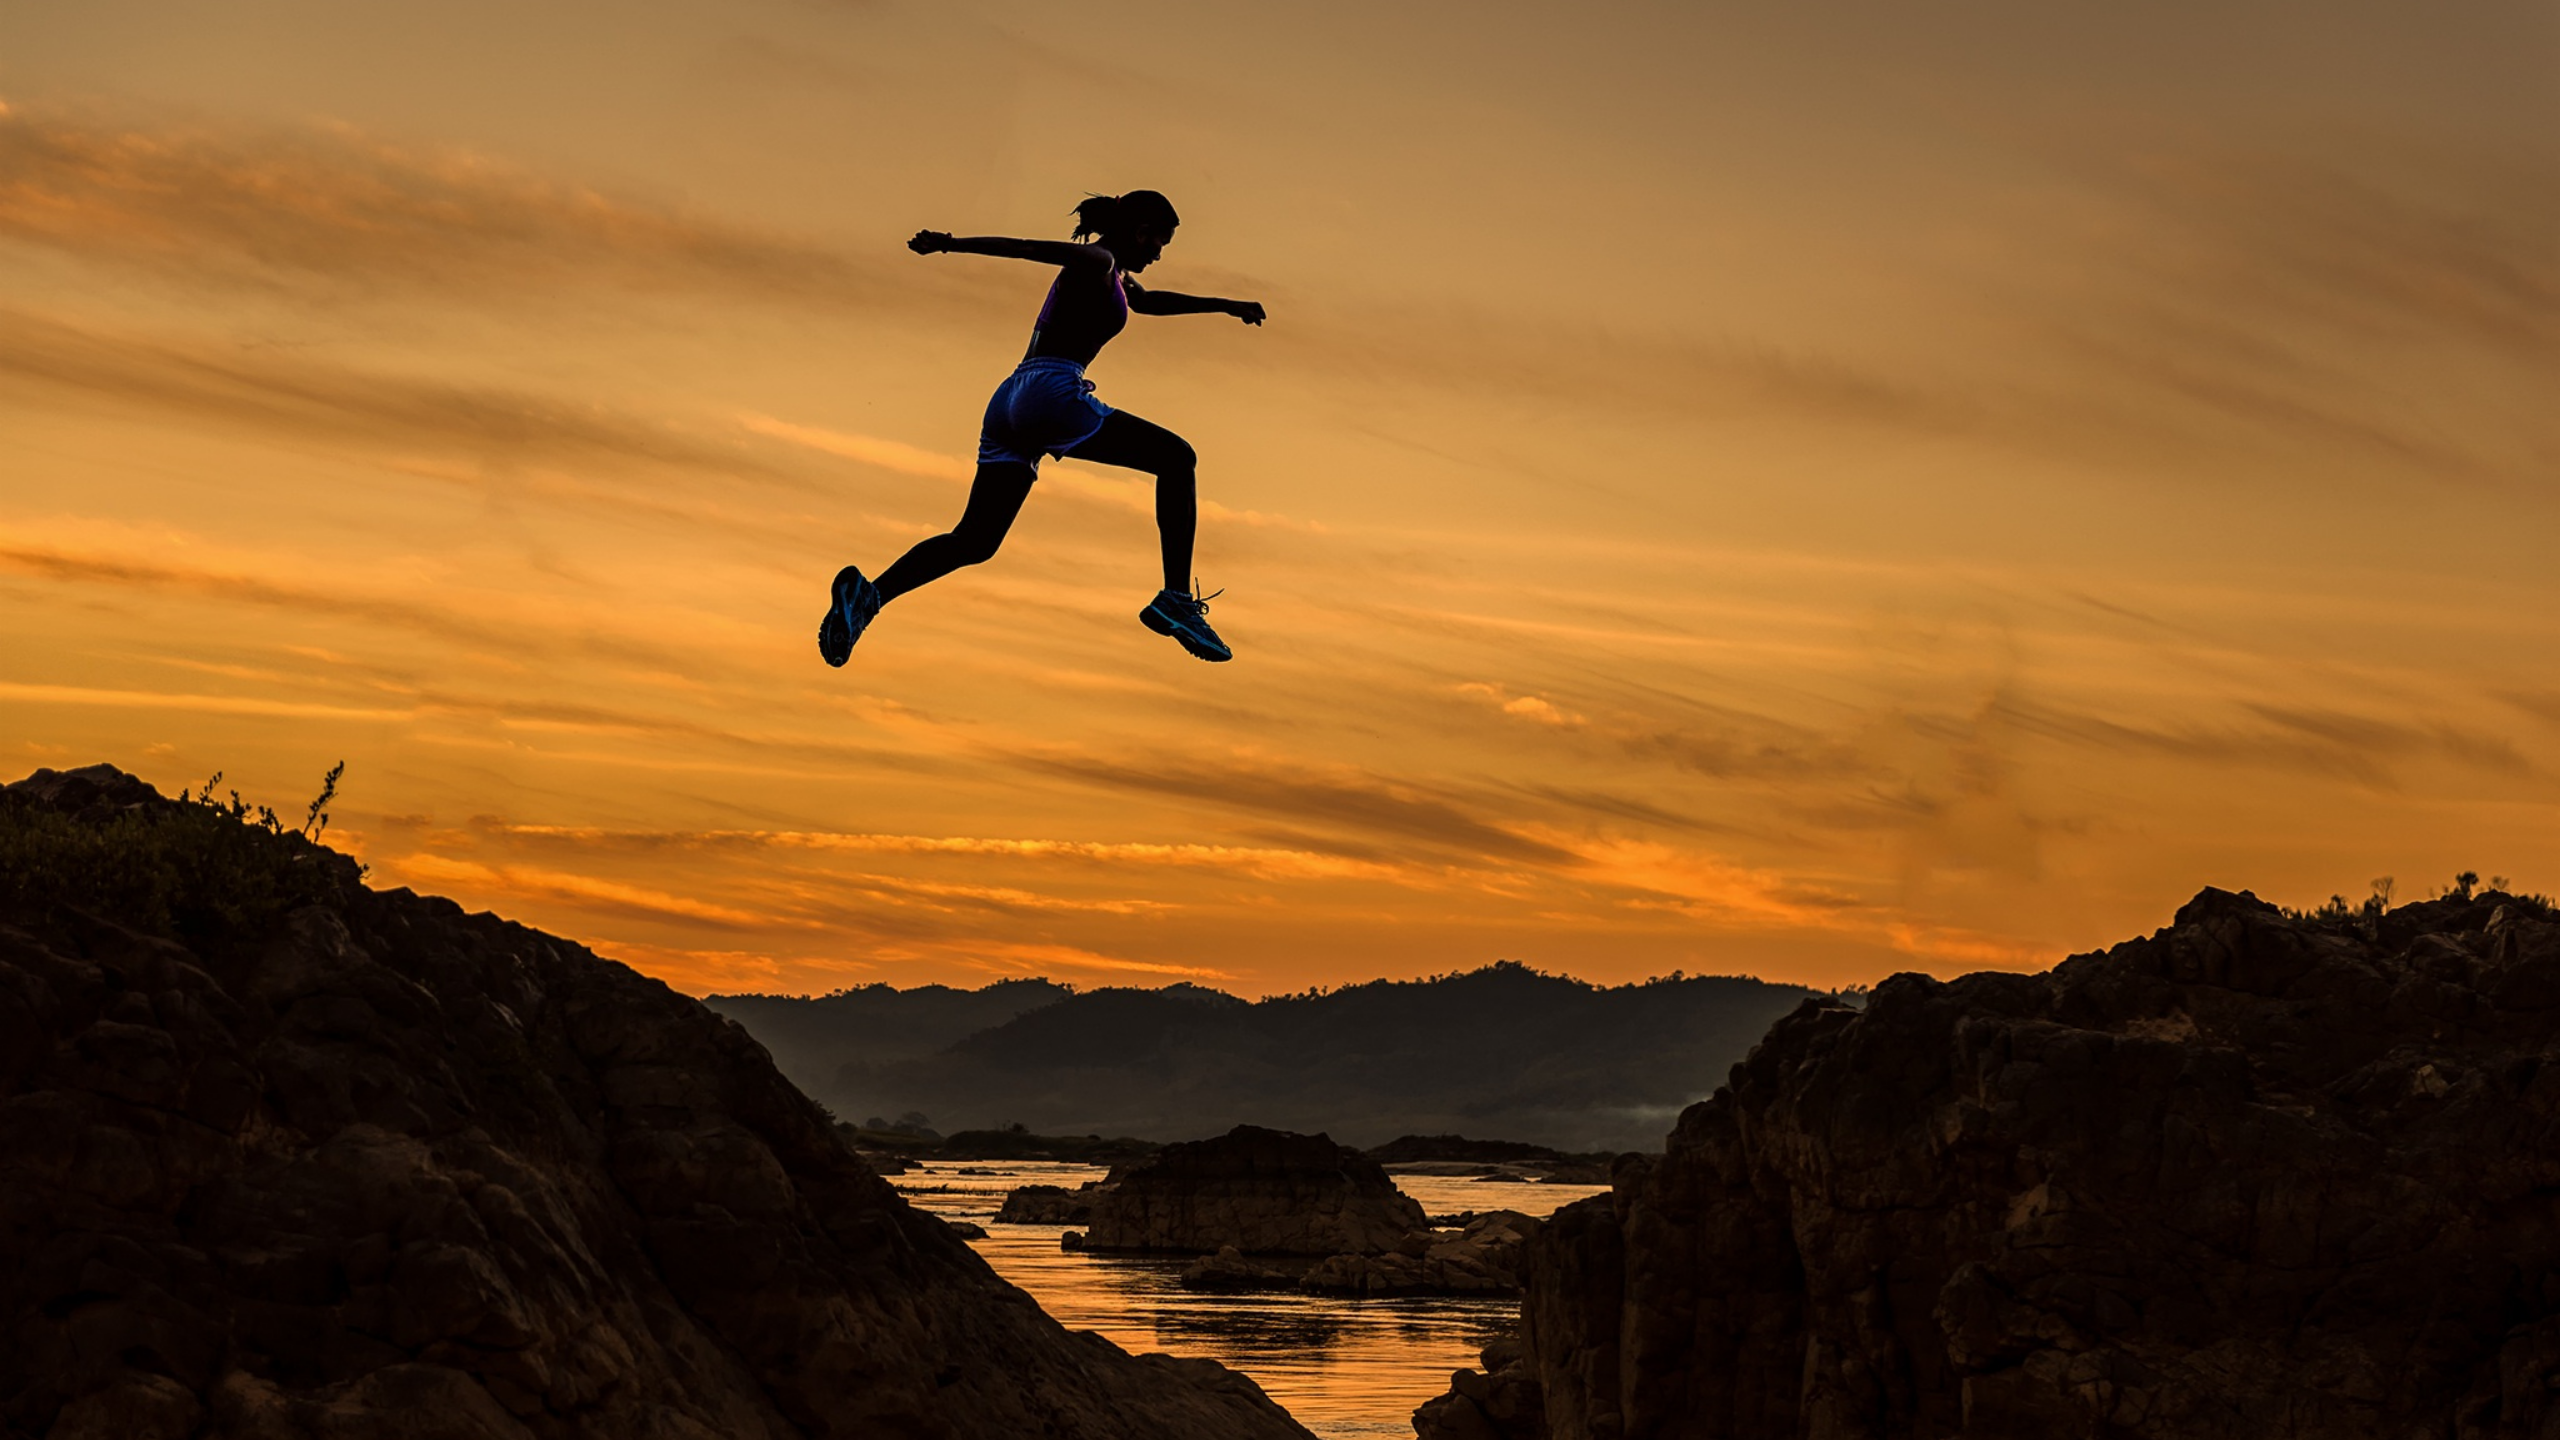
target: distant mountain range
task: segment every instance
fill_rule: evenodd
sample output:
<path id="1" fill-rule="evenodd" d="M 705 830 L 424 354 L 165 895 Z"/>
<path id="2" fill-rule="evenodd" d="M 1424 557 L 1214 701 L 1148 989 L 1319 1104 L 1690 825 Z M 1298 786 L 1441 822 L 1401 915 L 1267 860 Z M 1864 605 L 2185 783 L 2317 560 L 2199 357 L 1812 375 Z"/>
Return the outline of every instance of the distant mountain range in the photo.
<path id="1" fill-rule="evenodd" d="M 1246 1122 L 1371 1146 L 1403 1134 L 1461 1132 L 1582 1151 L 1657 1148 L 1680 1108 L 1711 1093 L 1773 1022 L 1815 991 L 1740 977 L 1672 977 L 1610 988 L 1501 961 L 1476 971 L 1419 981 L 1379 981 L 1323 992 L 1250 1001 L 1195 985 L 1076 992 L 1048 981 L 1004 981 L 976 991 L 875 986 L 824 997 L 711 996 L 706 1003 L 743 1024 L 801 1087 L 849 1120 L 922 1114 L 943 1130 L 1022 1124 L 1037 1132 L 1194 1139 Z"/>
<path id="2" fill-rule="evenodd" d="M 998 1027 L 1022 1014 L 1071 999 L 1075 989 L 1043 979 L 1002 980 L 973 991 L 933 984 L 903 991 L 881 983 L 815 998 L 750 995 L 712 996 L 706 1001 L 716 1011 L 744 1025 L 804 1091 L 823 1099 L 829 1086 L 812 1082 L 832 1075 L 850 1060 L 875 1065 L 930 1056 L 974 1034 Z M 859 1122 L 862 1114 L 841 1117 Z"/>

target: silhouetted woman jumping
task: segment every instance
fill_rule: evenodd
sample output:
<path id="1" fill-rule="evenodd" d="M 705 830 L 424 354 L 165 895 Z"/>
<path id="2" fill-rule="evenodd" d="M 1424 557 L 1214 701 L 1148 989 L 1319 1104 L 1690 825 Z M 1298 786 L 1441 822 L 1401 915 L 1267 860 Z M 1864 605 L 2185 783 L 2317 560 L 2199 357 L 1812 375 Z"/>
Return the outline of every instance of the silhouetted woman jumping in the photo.
<path id="1" fill-rule="evenodd" d="M 1180 222 L 1170 202 L 1156 191 L 1140 190 L 1116 197 L 1096 196 L 1077 205 L 1074 242 L 988 237 L 961 238 L 922 230 L 907 243 L 918 254 L 950 252 L 1018 258 L 1059 267 L 1020 365 L 996 390 L 985 413 L 973 485 L 956 528 L 918 543 L 873 582 L 851 565 L 839 572 L 818 634 L 822 657 L 838 667 L 883 604 L 952 571 L 993 557 L 1031 490 L 1042 454 L 1141 470 L 1156 476 L 1156 513 L 1162 548 L 1164 587 L 1140 614 L 1142 622 L 1206 661 L 1228 661 L 1232 652 L 1205 620 L 1206 601 L 1190 577 L 1196 520 L 1195 451 L 1171 431 L 1099 402 L 1083 371 L 1135 313 L 1144 315 L 1227 314 L 1257 326 L 1266 318 L 1261 304 L 1144 289 L 1133 277 L 1159 257 Z"/>

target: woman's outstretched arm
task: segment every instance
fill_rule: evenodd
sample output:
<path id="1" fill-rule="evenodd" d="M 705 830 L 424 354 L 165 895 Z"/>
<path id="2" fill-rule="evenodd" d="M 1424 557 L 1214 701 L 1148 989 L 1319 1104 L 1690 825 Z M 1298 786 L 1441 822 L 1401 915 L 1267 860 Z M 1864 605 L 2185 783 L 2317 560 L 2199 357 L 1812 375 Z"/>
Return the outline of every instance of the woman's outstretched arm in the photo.
<path id="1" fill-rule="evenodd" d="M 1261 303 L 1190 295 L 1176 292 L 1145 289 L 1132 282 L 1127 283 L 1132 313 L 1151 315 L 1230 314 L 1251 325 L 1260 325 L 1267 316 Z"/>
<path id="2" fill-rule="evenodd" d="M 1115 258 L 1100 246 L 1080 243 L 1000 237 L 955 237 L 947 233 L 923 230 L 910 239 L 908 246 L 918 254 L 963 253 L 1022 259 L 1065 267 L 1092 265 L 1107 269 Z"/>

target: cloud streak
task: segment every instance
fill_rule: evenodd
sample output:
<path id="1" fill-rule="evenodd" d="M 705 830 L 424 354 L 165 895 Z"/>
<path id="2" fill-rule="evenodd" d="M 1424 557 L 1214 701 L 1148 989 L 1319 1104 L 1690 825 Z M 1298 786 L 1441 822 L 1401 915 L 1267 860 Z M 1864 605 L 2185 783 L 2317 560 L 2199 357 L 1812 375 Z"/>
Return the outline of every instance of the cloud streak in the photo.
<path id="1" fill-rule="evenodd" d="M 2521 477 L 2546 463 L 2560 432 L 2540 397 L 2560 382 L 2560 256 L 2548 239 L 2560 225 L 2560 170 L 2545 159 L 2498 164 L 2473 156 L 2369 156 L 2361 171 L 2270 151 L 2194 146 L 2093 175 L 2123 212 L 2128 251 L 2113 256 L 2118 282 L 2093 305 L 2054 309 L 2042 327 L 2068 355 L 2096 365 L 2079 399 L 2046 404 L 2049 420 L 2067 423 L 2072 410 L 2120 433 L 2175 434 L 2198 413 L 2328 456 L 2387 460 L 2429 479 Z M 2107 380 L 2133 384 L 2108 395 Z"/>
<path id="2" fill-rule="evenodd" d="M 25 703 L 149 710 L 165 709 L 204 714 L 221 714 L 352 722 L 404 721 L 413 717 L 413 711 L 349 706 L 233 695 L 215 695 L 0 681 L 0 697 Z"/>
<path id="3" fill-rule="evenodd" d="M 94 330 L 15 310 L 0 309 L 0 376 L 27 388 L 75 391 L 109 403 L 363 449 L 454 454 L 482 462 L 642 465 L 779 480 L 788 473 L 741 446 L 724 444 L 666 425 L 517 390 L 445 383 Z"/>
<path id="4" fill-rule="evenodd" d="M 284 612 L 305 619 L 345 619 L 429 637 L 478 650 L 529 657 L 556 656 L 574 647 L 589 649 L 634 661 L 665 664 L 666 650 L 580 629 L 576 634 L 548 634 L 523 622 L 478 618 L 414 598 L 417 586 L 400 595 L 367 596 L 327 585 L 283 582 L 235 570 L 159 562 L 118 554 L 86 553 L 64 547 L 0 540 L 0 567 L 55 580 L 211 598 Z"/>
<path id="5" fill-rule="evenodd" d="M 1331 826 L 1357 834 L 1372 844 L 1417 843 L 1479 859 L 1503 862 L 1556 863 L 1570 859 L 1569 852 L 1472 815 L 1451 798 L 1421 787 L 1366 774 L 1349 767 L 1307 767 L 1240 756 L 1217 763 L 1183 762 L 1140 764 L 1092 756 L 1019 754 L 1011 762 L 1020 768 L 1110 789 L 1174 797 L 1263 817 Z"/>
<path id="6" fill-rule="evenodd" d="M 2500 776 L 2521 777 L 2536 773 L 2524 754 L 2503 737 L 2478 735 L 2445 723 L 2384 720 L 2343 711 L 2243 701 L 2241 708 L 2264 723 L 2257 725 L 2146 725 L 2075 712 L 2004 695 L 1993 702 L 1991 714 L 2022 732 L 2086 747 L 2226 765 L 2279 768 L 2352 779 L 2383 790 L 2396 785 L 2388 762 L 2439 759 Z"/>
<path id="7" fill-rule="evenodd" d="M 994 298 L 961 274 L 888 276 L 903 254 L 857 259 L 840 249 L 548 179 L 468 150 L 404 150 L 341 125 L 254 129 L 215 126 L 123 128 L 16 108 L 0 117 L 0 237 L 77 256 L 156 269 L 197 282 L 220 274 L 245 283 L 283 274 L 358 288 L 524 296 L 601 281 L 636 290 L 678 286 L 780 302 L 874 309 L 990 302 Z"/>
<path id="8" fill-rule="evenodd" d="M 997 266 L 919 266 L 902 251 L 857 257 L 840 248 L 548 179 L 481 154 L 393 147 L 341 125 L 252 131 L 208 126 L 132 128 L 16 109 L 0 113 L 0 238 L 79 259 L 148 269 L 197 283 L 221 275 L 238 284 L 337 287 L 363 294 L 521 300 L 610 285 L 626 291 L 685 290 L 803 308 L 813 304 L 871 313 L 1007 315 L 1022 303 L 1020 278 Z M 1823 355 L 1548 324 L 1524 334 L 1519 318 L 1443 306 L 1331 313 L 1318 306 L 1299 311 L 1256 346 L 1255 361 L 1369 383 L 1395 380 L 1469 389 L 1494 373 L 1530 395 L 1616 409 L 1692 412 L 1704 401 L 1737 411 L 1773 405 L 1850 423 L 1941 430 L 1972 425 L 1980 406 L 1906 377 L 1887 377 Z M 1278 518 L 1234 511 L 1243 523 L 1283 523 Z"/>
<path id="9" fill-rule="evenodd" d="M 590 848 L 642 851 L 665 849 L 744 849 L 1088 862 L 1214 869 L 1270 879 L 1387 879 L 1402 873 L 1397 868 L 1317 852 L 1265 847 L 852 833 L 846 832 L 739 830 L 664 831 L 613 831 L 590 827 L 499 824 L 491 830 L 506 837 Z"/>

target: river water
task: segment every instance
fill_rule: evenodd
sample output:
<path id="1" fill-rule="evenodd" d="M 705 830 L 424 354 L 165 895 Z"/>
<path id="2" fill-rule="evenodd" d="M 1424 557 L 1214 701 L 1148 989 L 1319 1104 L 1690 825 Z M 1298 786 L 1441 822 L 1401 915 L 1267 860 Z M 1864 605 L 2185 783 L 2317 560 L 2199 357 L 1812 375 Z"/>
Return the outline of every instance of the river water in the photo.
<path id="1" fill-rule="evenodd" d="M 1094 1330 L 1133 1353 L 1153 1351 L 1212 1358 L 1248 1374 L 1303 1425 L 1328 1440 L 1412 1437 L 1411 1410 L 1445 1390 L 1452 1370 L 1477 1364 L 1481 1347 L 1517 1328 L 1517 1301 L 1440 1298 L 1358 1299 L 1281 1292 L 1215 1296 L 1184 1291 L 1177 1282 L 1187 1260 L 1105 1257 L 1060 1251 L 1061 1226 L 997 1224 L 992 1217 L 1008 1191 L 1023 1184 L 1079 1185 L 1107 1174 L 1102 1168 L 1068 1164 L 979 1162 L 924 1165 L 892 1179 L 917 1207 L 948 1219 L 970 1219 L 989 1231 L 974 1247 L 1001 1276 L 1029 1293 L 1068 1330 Z M 1431 1214 L 1511 1209 L 1539 1217 L 1607 1187 L 1397 1174 L 1396 1182 Z"/>

